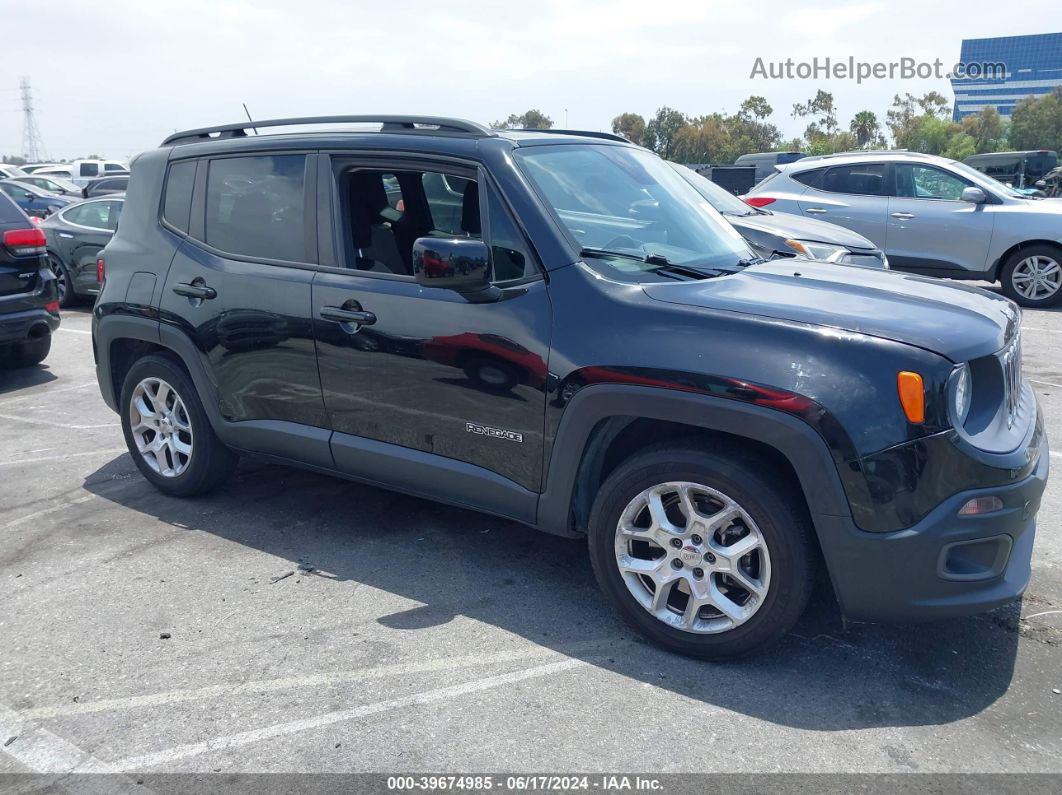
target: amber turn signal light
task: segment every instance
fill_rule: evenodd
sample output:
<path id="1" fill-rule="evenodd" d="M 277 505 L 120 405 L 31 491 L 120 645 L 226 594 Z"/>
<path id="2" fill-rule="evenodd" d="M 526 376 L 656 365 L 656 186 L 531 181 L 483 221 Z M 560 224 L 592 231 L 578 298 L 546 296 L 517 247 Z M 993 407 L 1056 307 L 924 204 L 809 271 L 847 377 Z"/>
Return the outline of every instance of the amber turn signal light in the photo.
<path id="1" fill-rule="evenodd" d="M 910 423 L 922 424 L 925 420 L 925 407 L 924 386 L 922 376 L 917 373 L 909 371 L 900 371 L 897 376 L 897 384 L 899 399 L 907 419 Z"/>

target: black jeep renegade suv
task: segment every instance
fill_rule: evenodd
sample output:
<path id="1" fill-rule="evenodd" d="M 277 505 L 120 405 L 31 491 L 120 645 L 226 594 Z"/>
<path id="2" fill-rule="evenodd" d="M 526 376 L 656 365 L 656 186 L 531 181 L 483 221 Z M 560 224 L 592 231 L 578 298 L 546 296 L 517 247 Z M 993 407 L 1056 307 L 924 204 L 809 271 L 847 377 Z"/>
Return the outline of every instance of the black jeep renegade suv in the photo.
<path id="1" fill-rule="evenodd" d="M 552 533 L 585 538 L 600 585 L 614 606 L 644 634 L 673 650 L 709 658 L 743 654 L 785 634 L 804 609 L 816 568 L 824 564 L 844 615 L 861 620 L 929 619 L 987 610 L 1019 597 L 1029 580 L 1035 518 L 1048 472 L 1047 442 L 1034 393 L 1021 378 L 1020 314 L 1012 302 L 976 289 L 910 275 L 797 260 L 757 261 L 739 236 L 665 161 L 621 139 L 603 134 L 491 130 L 452 118 L 355 116 L 257 122 L 258 129 L 340 122 L 347 130 L 247 136 L 244 124 L 177 133 L 134 162 L 121 226 L 104 252 L 106 280 L 94 311 L 94 348 L 102 396 L 120 416 L 129 450 L 145 477 L 166 494 L 195 495 L 219 485 L 245 453 L 496 514 Z"/>

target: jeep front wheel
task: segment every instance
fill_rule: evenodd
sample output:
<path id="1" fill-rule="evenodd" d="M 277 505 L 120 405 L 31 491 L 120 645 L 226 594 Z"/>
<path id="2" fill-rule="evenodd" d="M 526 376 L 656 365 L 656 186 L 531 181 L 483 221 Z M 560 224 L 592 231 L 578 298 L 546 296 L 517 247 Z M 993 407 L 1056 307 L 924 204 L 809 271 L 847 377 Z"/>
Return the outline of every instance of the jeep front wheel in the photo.
<path id="1" fill-rule="evenodd" d="M 805 608 L 812 584 L 809 534 L 802 507 L 780 479 L 764 474 L 770 469 L 751 459 L 682 447 L 662 446 L 645 451 L 618 467 L 601 487 L 590 518 L 590 552 L 597 580 L 612 603 L 628 621 L 652 640 L 676 652 L 707 659 L 735 657 L 762 648 L 787 633 Z"/>

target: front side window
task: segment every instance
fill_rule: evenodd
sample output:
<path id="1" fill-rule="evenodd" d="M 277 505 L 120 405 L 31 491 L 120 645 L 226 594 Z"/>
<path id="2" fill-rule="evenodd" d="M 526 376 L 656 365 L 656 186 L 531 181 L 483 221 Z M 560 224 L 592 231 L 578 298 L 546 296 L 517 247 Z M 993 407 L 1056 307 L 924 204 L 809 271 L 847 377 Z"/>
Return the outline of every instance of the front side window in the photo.
<path id="1" fill-rule="evenodd" d="M 860 195 L 882 196 L 886 194 L 885 187 L 885 164 L 857 164 L 829 168 L 823 176 L 821 189 L 830 192 Z"/>
<path id="2" fill-rule="evenodd" d="M 221 158 L 209 161 L 206 192 L 205 242 L 212 247 L 237 255 L 288 261 L 303 261 L 305 257 L 304 224 L 304 155 L 270 155 Z"/>
<path id="3" fill-rule="evenodd" d="M 119 164 L 111 163 L 105 163 L 104 166 L 104 171 L 107 173 L 115 173 L 113 172 L 123 173 L 128 170 Z"/>
<path id="4" fill-rule="evenodd" d="M 946 200 L 960 200 L 963 189 L 970 184 L 954 175 L 934 167 L 910 164 L 897 164 L 895 168 L 897 196 L 911 198 Z"/>
<path id="5" fill-rule="evenodd" d="M 581 248 L 583 256 L 601 257 L 619 271 L 653 271 L 670 264 L 692 268 L 733 267 L 754 256 L 742 238 L 702 196 L 663 160 L 643 150 L 620 146 L 582 144 L 527 147 L 516 151 L 516 161 L 562 225 Z"/>

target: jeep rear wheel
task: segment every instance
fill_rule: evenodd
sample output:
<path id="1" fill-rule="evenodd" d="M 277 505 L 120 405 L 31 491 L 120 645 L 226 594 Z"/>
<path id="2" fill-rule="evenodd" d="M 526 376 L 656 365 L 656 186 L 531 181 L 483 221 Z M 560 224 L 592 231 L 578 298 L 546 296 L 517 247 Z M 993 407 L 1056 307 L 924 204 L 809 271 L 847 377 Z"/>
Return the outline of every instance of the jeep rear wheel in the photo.
<path id="1" fill-rule="evenodd" d="M 802 506 L 779 479 L 763 474 L 770 469 L 739 455 L 660 445 L 632 458 L 611 474 L 600 489 L 590 518 L 590 550 L 595 573 L 603 590 L 622 615 L 650 639 L 676 652 L 707 659 L 734 657 L 759 649 L 785 635 L 804 610 L 812 585 L 812 560 L 807 524 Z"/>
<path id="2" fill-rule="evenodd" d="M 236 466 L 239 457 L 216 438 L 191 379 L 175 361 L 166 356 L 151 355 L 134 362 L 124 381 L 120 406 L 122 427 L 129 452 L 145 478 L 161 491 L 174 496 L 192 496 L 208 492 L 225 480 Z"/>

